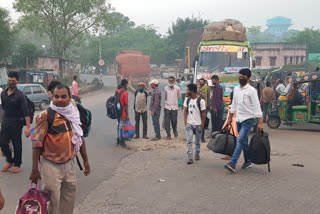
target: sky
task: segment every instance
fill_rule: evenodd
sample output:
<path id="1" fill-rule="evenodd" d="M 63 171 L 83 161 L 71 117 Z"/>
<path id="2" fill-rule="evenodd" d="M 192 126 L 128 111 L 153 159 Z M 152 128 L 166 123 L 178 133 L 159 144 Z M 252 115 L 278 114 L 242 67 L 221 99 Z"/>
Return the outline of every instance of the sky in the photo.
<path id="1" fill-rule="evenodd" d="M 183 18 L 192 16 L 199 17 L 213 21 L 223 20 L 227 18 L 232 18 L 240 20 L 246 27 L 253 26 L 261 26 L 265 27 L 267 19 L 277 16 L 284 16 L 292 19 L 293 25 L 291 29 L 301 30 L 308 27 L 320 28 L 320 14 L 318 11 L 320 4 L 320 0 L 276 0 L 110 0 L 111 4 L 117 11 L 122 13 L 127 16 L 138 25 L 146 24 L 147 25 L 154 25 L 161 34 L 165 34 L 172 23 L 179 17 Z M 19 16 L 12 7 L 13 0 L 0 0 L 0 6 L 9 10 L 14 20 L 17 20 Z"/>

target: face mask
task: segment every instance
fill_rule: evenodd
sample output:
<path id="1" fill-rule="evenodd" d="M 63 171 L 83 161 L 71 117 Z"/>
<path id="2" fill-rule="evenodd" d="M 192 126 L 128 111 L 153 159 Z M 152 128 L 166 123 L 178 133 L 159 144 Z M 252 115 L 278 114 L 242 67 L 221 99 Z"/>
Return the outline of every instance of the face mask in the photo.
<path id="1" fill-rule="evenodd" d="M 175 84 L 170 84 L 168 85 L 172 88 L 174 85 Z"/>
<path id="2" fill-rule="evenodd" d="M 239 79 L 239 82 L 241 86 L 245 86 L 247 84 L 248 80 L 246 79 Z"/>
<path id="3" fill-rule="evenodd" d="M 139 88 L 139 92 L 143 93 L 144 91 L 144 89 L 143 88 Z"/>

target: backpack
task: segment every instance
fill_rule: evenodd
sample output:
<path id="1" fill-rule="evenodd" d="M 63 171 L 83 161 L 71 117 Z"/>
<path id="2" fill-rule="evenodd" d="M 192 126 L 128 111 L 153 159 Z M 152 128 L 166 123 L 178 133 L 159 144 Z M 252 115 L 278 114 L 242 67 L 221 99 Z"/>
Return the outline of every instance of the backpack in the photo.
<path id="1" fill-rule="evenodd" d="M 135 109 L 136 97 L 139 92 L 137 89 L 135 93 L 134 104 L 134 111 Z M 147 103 L 147 97 L 148 95 L 146 91 L 144 91 L 144 92 L 146 99 L 146 105 Z"/>
<path id="2" fill-rule="evenodd" d="M 120 118 L 122 113 L 122 109 L 120 101 L 120 96 L 127 90 L 123 90 L 119 93 L 116 91 L 114 96 L 109 97 L 109 98 L 106 103 L 107 115 L 109 118 L 114 119 L 118 119 Z"/>
<path id="3" fill-rule="evenodd" d="M 199 96 L 197 99 L 197 105 L 201 113 L 201 100 L 204 99 Z M 188 97 L 187 100 L 187 107 L 188 105 L 187 109 L 189 106 L 189 104 L 191 100 L 191 97 Z"/>
<path id="4" fill-rule="evenodd" d="M 29 112 L 30 118 L 30 124 L 34 123 L 33 122 L 35 111 L 35 104 L 25 95 L 24 94 L 26 101 Z M 24 118 L 24 125 L 26 125 L 26 122 Z"/>
<path id="5" fill-rule="evenodd" d="M 249 160 L 253 163 L 259 165 L 264 164 L 268 164 L 268 171 L 270 172 L 270 146 L 268 135 L 268 133 L 263 132 L 259 132 L 255 134 L 254 134 L 250 141 L 248 153 L 249 157 Z"/>

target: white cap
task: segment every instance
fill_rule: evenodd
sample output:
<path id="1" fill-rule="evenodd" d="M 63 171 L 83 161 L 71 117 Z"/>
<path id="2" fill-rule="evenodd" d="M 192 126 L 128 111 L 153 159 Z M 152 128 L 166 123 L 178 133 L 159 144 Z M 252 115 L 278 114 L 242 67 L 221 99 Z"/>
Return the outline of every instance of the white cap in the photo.
<path id="1" fill-rule="evenodd" d="M 157 79 L 153 79 L 149 84 L 152 84 L 159 85 L 159 81 Z"/>

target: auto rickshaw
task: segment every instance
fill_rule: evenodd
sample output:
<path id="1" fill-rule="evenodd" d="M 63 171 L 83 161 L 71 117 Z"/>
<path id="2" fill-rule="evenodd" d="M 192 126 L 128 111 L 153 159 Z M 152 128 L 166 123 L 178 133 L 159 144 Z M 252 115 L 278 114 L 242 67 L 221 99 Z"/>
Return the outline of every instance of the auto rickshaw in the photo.
<path id="1" fill-rule="evenodd" d="M 268 117 L 267 124 L 270 128 L 275 129 L 281 125 L 281 121 L 284 121 L 288 123 L 320 123 L 320 72 L 315 72 L 297 76 L 293 76 L 292 80 L 292 84 L 288 85 L 284 93 L 281 94 L 278 99 L 269 106 L 268 111 Z"/>

